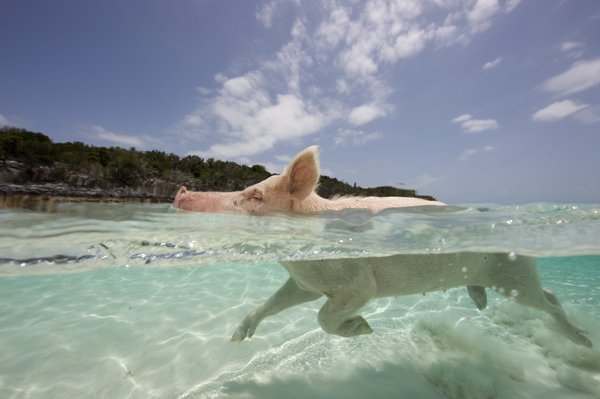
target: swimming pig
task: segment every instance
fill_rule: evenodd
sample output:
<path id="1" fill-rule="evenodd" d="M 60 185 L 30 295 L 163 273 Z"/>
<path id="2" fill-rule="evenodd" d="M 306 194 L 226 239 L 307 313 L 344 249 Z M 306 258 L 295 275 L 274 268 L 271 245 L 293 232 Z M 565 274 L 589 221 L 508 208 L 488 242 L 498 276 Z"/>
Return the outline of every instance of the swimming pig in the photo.
<path id="1" fill-rule="evenodd" d="M 396 197 L 342 197 L 330 200 L 320 197 L 315 191 L 320 176 L 318 158 L 318 149 L 315 145 L 299 153 L 290 163 L 282 174 L 269 177 L 263 181 L 238 192 L 193 192 L 181 187 L 177 193 L 174 202 L 174 206 L 186 210 L 208 212 L 238 211 L 256 214 L 265 214 L 277 212 L 290 212 L 303 213 L 325 211 L 333 211 L 347 209 L 365 209 L 377 212 L 384 209 L 423 206 L 431 206 L 446 205 L 438 201 L 430 201 L 418 198 Z"/>
<path id="2" fill-rule="evenodd" d="M 280 262 L 291 275 L 286 283 L 260 307 L 245 318 L 233 334 L 232 341 L 240 341 L 252 336 L 262 320 L 287 308 L 326 296 L 327 300 L 319 312 L 318 321 L 323 330 L 329 333 L 347 337 L 371 333 L 372 329 L 366 320 L 355 313 L 370 300 L 378 297 L 408 295 L 465 286 L 476 307 L 481 310 L 487 306 L 486 288 L 492 288 L 523 305 L 543 310 L 553 317 L 561 333 L 576 343 L 590 347 L 592 343 L 582 330 L 570 323 L 555 295 L 543 289 L 540 283 L 534 258 L 498 253 L 459 252 L 444 254 L 402 254 L 383 257 L 343 259 L 284 261 Z M 400 197 L 342 197 L 330 200 L 321 197 L 314 191 L 319 179 L 318 148 L 314 146 L 304 150 L 293 159 L 281 175 L 275 175 L 240 192 L 192 192 L 181 186 L 174 200 L 174 205 L 185 210 L 209 212 L 238 211 L 261 215 L 276 212 L 293 212 L 302 213 L 351 209 L 364 209 L 376 212 L 391 208 L 442 206 L 442 202 Z"/>
<path id="3" fill-rule="evenodd" d="M 482 311 L 487 305 L 486 288 L 492 288 L 522 305 L 542 310 L 552 316 L 562 334 L 577 344 L 592 347 L 592 343 L 581 329 L 570 323 L 562 307 L 553 293 L 543 289 L 540 283 L 534 258 L 503 253 L 458 252 L 443 254 L 403 254 L 380 257 L 292 261 L 280 262 L 291 275 L 286 283 L 261 306 L 245 318 L 235 331 L 231 339 L 238 342 L 252 336 L 260 322 L 265 318 L 293 306 L 318 299 L 324 295 L 327 299 L 318 314 L 318 322 L 325 332 L 345 337 L 372 333 L 372 329 L 364 318 L 356 314 L 358 310 L 373 298 L 416 294 L 465 286 L 469 295 L 478 309 Z"/>

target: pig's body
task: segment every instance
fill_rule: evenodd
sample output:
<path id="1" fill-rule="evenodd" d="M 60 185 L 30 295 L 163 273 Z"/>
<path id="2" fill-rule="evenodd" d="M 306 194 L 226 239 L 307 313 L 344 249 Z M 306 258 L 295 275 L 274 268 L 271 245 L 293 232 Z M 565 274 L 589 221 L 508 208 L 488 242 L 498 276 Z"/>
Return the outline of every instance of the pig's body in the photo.
<path id="1" fill-rule="evenodd" d="M 582 330 L 571 324 L 556 297 L 541 287 L 533 258 L 491 253 L 456 253 L 452 254 L 400 255 L 374 258 L 339 259 L 281 262 L 290 274 L 288 281 L 263 305 L 246 317 L 233 334 L 232 341 L 240 341 L 252 336 L 262 319 L 290 307 L 326 296 L 327 300 L 319 312 L 318 319 L 323 330 L 329 333 L 347 337 L 371 333 L 371 328 L 365 319 L 355 313 L 372 298 L 413 294 L 465 286 L 478 309 L 484 309 L 487 303 L 486 288 L 495 288 L 523 305 L 543 310 L 552 316 L 556 322 L 560 332 L 577 344 L 592 346 Z M 295 157 L 282 174 L 273 176 L 240 192 L 223 193 L 213 192 L 192 192 L 183 187 L 177 193 L 173 206 L 190 211 L 215 212 L 245 212 L 259 215 L 280 212 L 305 213 L 351 209 L 364 209 L 376 212 L 386 209 L 446 205 L 441 202 L 415 198 L 393 197 L 342 197 L 330 200 L 320 197 L 315 191 L 319 176 L 317 147 L 309 147 Z"/>
<path id="2" fill-rule="evenodd" d="M 522 305 L 542 310 L 552 316 L 561 333 L 575 343 L 590 347 L 592 343 L 581 330 L 570 322 L 555 295 L 543 289 L 540 283 L 534 259 L 530 257 L 499 253 L 460 252 L 444 254 L 405 254 L 382 257 L 293 261 L 281 262 L 290 274 L 288 281 L 267 301 L 243 320 L 232 336 L 232 341 L 241 341 L 253 335 L 260 322 L 265 318 L 293 306 L 326 296 L 327 300 L 319 312 L 318 319 L 321 328 L 328 333 L 348 337 L 371 333 L 372 329 L 364 318 L 356 314 L 361 307 L 374 298 L 417 294 L 466 286 L 469 295 L 480 311 L 487 306 L 486 288 L 492 288 Z"/>
<path id="3" fill-rule="evenodd" d="M 244 192 L 225 192 L 221 193 L 193 192 L 183 187 L 177 193 L 174 203 L 176 207 L 190 211 L 215 212 L 239 211 L 257 214 L 263 214 L 277 212 L 306 213 L 312 213 L 326 211 L 338 211 L 348 209 L 366 209 L 377 213 L 383 209 L 446 205 L 438 201 L 431 201 L 418 198 L 406 197 L 339 197 L 332 199 L 321 198 L 316 192 L 311 192 L 308 197 L 301 200 L 290 199 L 286 201 L 280 201 L 274 207 L 261 204 L 250 204 L 240 209 L 239 205 L 247 201 L 244 197 Z"/>

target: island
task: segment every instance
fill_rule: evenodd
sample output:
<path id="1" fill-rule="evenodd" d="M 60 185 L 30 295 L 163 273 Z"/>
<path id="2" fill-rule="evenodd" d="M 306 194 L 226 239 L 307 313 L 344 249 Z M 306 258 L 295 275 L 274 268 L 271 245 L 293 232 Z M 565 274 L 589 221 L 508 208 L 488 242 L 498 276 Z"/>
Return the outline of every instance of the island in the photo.
<path id="1" fill-rule="evenodd" d="M 140 151 L 134 148 L 108 147 L 98 147 L 79 142 L 55 143 L 45 134 L 16 127 L 5 126 L 0 129 L 0 208 L 23 208 L 44 211 L 53 211 L 57 202 L 128 202 L 171 203 L 177 190 L 182 184 L 194 191 L 237 191 L 273 175 L 261 165 L 241 165 L 234 162 L 203 158 L 193 155 L 181 156 L 156 150 Z M 327 198 L 337 195 L 418 197 L 430 200 L 436 199 L 428 195 L 418 195 L 415 190 L 399 188 L 388 186 L 365 188 L 326 176 L 321 176 L 318 194 Z"/>

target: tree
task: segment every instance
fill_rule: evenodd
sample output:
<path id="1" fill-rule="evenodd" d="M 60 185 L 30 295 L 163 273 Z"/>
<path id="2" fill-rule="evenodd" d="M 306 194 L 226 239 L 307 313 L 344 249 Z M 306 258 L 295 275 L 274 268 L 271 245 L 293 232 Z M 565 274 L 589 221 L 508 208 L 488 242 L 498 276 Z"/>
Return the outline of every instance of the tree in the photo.
<path id="1" fill-rule="evenodd" d="M 205 160 L 197 156 L 187 156 L 183 158 L 157 150 L 142 152 L 134 148 L 126 149 L 118 147 L 95 147 L 79 142 L 55 143 L 46 135 L 14 127 L 2 127 L 0 131 L 0 162 L 5 164 L 7 159 L 24 163 L 30 175 L 24 177 L 25 181 L 33 179 L 40 175 L 40 166 L 51 166 L 50 176 L 65 180 L 74 174 L 84 173 L 91 177 L 88 181 L 106 188 L 116 185 L 130 187 L 138 184 L 144 179 L 157 178 L 174 186 L 184 183 L 190 187 L 200 187 L 204 190 L 239 190 L 263 180 L 271 175 L 263 165 L 247 166 L 228 161 L 216 160 L 212 158 Z M 325 176 L 321 176 L 318 193 L 326 198 L 335 195 L 415 196 L 415 190 L 399 189 L 392 187 L 378 187 L 367 189 Z M 419 196 L 428 199 L 433 198 L 428 196 Z"/>
<path id="2" fill-rule="evenodd" d="M 124 150 L 120 150 L 116 155 L 112 161 L 108 164 L 109 176 L 112 181 L 122 186 L 132 186 L 138 183 L 143 175 L 143 170 L 140 162 L 137 156 L 131 151 L 129 153 Z"/>
<path id="3" fill-rule="evenodd" d="M 37 165 L 50 165 L 53 161 L 52 152 L 53 144 L 49 137 L 41 133 L 31 132 L 19 128 L 11 127 L 4 127 L 0 129 L 0 146 L 5 154 L 16 160 L 20 161 L 30 166 Z"/>

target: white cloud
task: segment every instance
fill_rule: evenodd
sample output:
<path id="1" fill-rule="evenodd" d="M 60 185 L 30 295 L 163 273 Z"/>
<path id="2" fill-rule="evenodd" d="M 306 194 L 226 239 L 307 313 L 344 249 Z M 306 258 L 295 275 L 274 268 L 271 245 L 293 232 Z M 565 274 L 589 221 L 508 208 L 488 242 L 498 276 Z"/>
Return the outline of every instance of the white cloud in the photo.
<path id="1" fill-rule="evenodd" d="M 213 93 L 213 90 L 209 88 L 201 86 L 197 86 L 199 87 L 196 87 L 196 91 L 200 94 L 204 96 L 207 96 Z"/>
<path id="2" fill-rule="evenodd" d="M 226 76 L 222 73 L 218 73 L 214 76 L 214 80 L 217 82 L 222 84 L 223 83 L 228 80 L 227 76 Z"/>
<path id="3" fill-rule="evenodd" d="M 482 120 L 472 119 L 474 120 L 467 121 L 462 124 L 464 131 L 468 133 L 477 133 L 498 128 L 498 124 L 496 120 L 492 119 L 488 119 Z"/>
<path id="4" fill-rule="evenodd" d="M 581 57 L 584 53 L 586 45 L 581 42 L 567 41 L 559 44 L 559 51 L 569 57 L 573 58 L 577 58 Z"/>
<path id="5" fill-rule="evenodd" d="M 393 63 L 400 59 L 410 57 L 419 53 L 423 50 L 428 40 L 432 37 L 431 32 L 414 27 L 408 31 L 396 37 L 396 39 L 393 45 L 382 50 L 381 55 L 382 60 Z"/>
<path id="6" fill-rule="evenodd" d="M 226 138 L 225 142 L 212 145 L 208 150 L 192 152 L 201 156 L 223 158 L 237 158 L 253 155 L 271 149 L 277 142 L 297 139 L 314 133 L 322 128 L 327 122 L 327 116 L 311 106 L 301 98 L 292 94 L 278 95 L 275 101 L 271 101 L 266 93 L 259 86 L 250 92 L 244 92 L 244 96 L 238 97 L 225 89 L 221 89 L 221 95 L 209 105 L 220 126 L 222 136 Z"/>
<path id="7" fill-rule="evenodd" d="M 532 120 L 542 122 L 551 122 L 559 120 L 574 114 L 579 111 L 589 106 L 587 104 L 583 104 L 572 101 L 573 100 L 566 100 L 558 101 L 551 104 L 546 107 L 535 112 L 532 116 Z"/>
<path id="8" fill-rule="evenodd" d="M 483 152 L 489 152 L 493 150 L 494 149 L 493 147 L 488 145 L 489 146 L 484 146 L 483 148 L 473 149 L 467 149 L 462 152 L 458 158 L 461 161 L 465 162 L 469 160 L 472 156 L 479 154 Z"/>
<path id="9" fill-rule="evenodd" d="M 476 154 L 478 150 L 474 149 L 465 149 L 461 154 L 458 159 L 462 161 L 465 161 L 472 156 Z"/>
<path id="10" fill-rule="evenodd" d="M 289 155 L 275 155 L 275 159 L 280 162 L 282 162 L 289 163 L 293 158 Z"/>
<path id="11" fill-rule="evenodd" d="M 459 30 L 458 27 L 454 25 L 445 25 L 436 27 L 433 33 L 434 38 L 443 43 L 450 44 L 457 40 L 461 36 L 458 34 Z"/>
<path id="12" fill-rule="evenodd" d="M 545 81 L 542 85 L 543 90 L 561 96 L 569 95 L 583 91 L 600 84 L 600 58 L 590 60 L 580 61 L 573 64 L 569 69 L 562 73 Z"/>
<path id="13" fill-rule="evenodd" d="M 323 1 L 317 8 L 298 1 L 264 0 L 256 9 L 256 20 L 267 28 L 272 27 L 279 15 L 297 15 L 290 29 L 290 39 L 273 54 L 237 64 L 253 66 L 243 71 L 222 71 L 215 75 L 216 88 L 199 88 L 200 104 L 181 119 L 174 129 L 182 139 L 204 148 L 198 154 L 239 159 L 271 149 L 279 142 L 297 140 L 312 135 L 333 124 L 336 129 L 349 129 L 389 115 L 391 109 L 388 100 L 394 90 L 386 78 L 389 68 L 402 60 L 415 56 L 430 46 L 447 46 L 467 42 L 477 33 L 487 28 L 501 11 L 510 11 L 519 2 L 514 0 L 500 3 L 495 0 L 444 1 L 432 0 L 427 3 L 420 0 L 371 0 L 367 2 Z M 467 122 L 468 131 L 480 131 L 495 127 L 489 121 L 473 120 Z"/>
<path id="14" fill-rule="evenodd" d="M 507 0 L 504 6 L 504 10 L 508 13 L 514 10 L 521 2 L 521 0 Z"/>
<path id="15" fill-rule="evenodd" d="M 336 6 L 331 13 L 332 17 L 319 28 L 319 32 L 326 37 L 326 41 L 334 46 L 343 41 L 345 45 L 341 49 L 338 60 L 345 72 L 351 76 L 367 77 L 379 72 L 380 64 L 396 63 L 399 59 L 410 57 L 422 51 L 426 44 L 433 36 L 431 31 L 422 26 L 414 20 L 421 15 L 422 11 L 421 3 L 417 1 L 400 1 L 374 0 L 365 3 L 355 19 L 350 19 L 348 9 Z"/>
<path id="16" fill-rule="evenodd" d="M 348 82 L 344 79 L 340 78 L 336 80 L 336 89 L 339 94 L 347 94 L 350 90 Z"/>
<path id="17" fill-rule="evenodd" d="M 264 2 L 258 7 L 255 15 L 258 21 L 266 28 L 271 28 L 273 20 L 275 16 L 276 10 L 279 5 L 280 1 L 276 0 L 271 0 Z"/>
<path id="18" fill-rule="evenodd" d="M 292 27 L 292 40 L 286 44 L 274 55 L 273 59 L 268 59 L 262 62 L 259 69 L 265 76 L 268 76 L 274 89 L 277 84 L 277 89 L 281 91 L 286 90 L 297 95 L 302 91 L 301 83 L 302 79 L 311 67 L 315 66 L 313 58 L 306 46 L 305 42 L 310 41 L 306 26 L 302 21 L 297 20 Z"/>
<path id="19" fill-rule="evenodd" d="M 472 117 L 470 114 L 464 114 L 452 119 L 452 122 L 457 123 L 463 123 L 473 118 Z"/>
<path id="20" fill-rule="evenodd" d="M 131 147 L 144 148 L 160 145 L 159 141 L 154 138 L 147 136 L 143 136 L 124 135 L 115 133 L 107 130 L 101 126 L 95 125 L 91 127 L 93 136 L 101 139 L 107 141 L 117 144 Z"/>
<path id="21" fill-rule="evenodd" d="M 369 133 L 362 131 L 353 130 L 349 129 L 339 129 L 336 135 L 333 139 L 335 146 L 345 146 L 349 144 L 356 146 L 362 146 L 368 142 L 380 139 L 382 136 L 382 134 L 377 132 Z"/>
<path id="22" fill-rule="evenodd" d="M 233 96 L 240 97 L 247 95 L 251 90 L 255 87 L 257 78 L 252 76 L 249 73 L 249 75 L 233 78 L 226 81 L 223 86 L 223 89 Z"/>
<path id="23" fill-rule="evenodd" d="M 0 114 L 0 126 L 9 126 L 13 125 L 13 124 L 10 119 L 2 114 Z"/>
<path id="24" fill-rule="evenodd" d="M 499 125 L 497 121 L 493 119 L 477 119 L 473 118 L 471 114 L 463 114 L 451 120 L 451 122 L 460 124 L 462 128 L 465 133 L 478 133 L 489 130 L 498 129 Z"/>
<path id="25" fill-rule="evenodd" d="M 498 66 L 502 60 L 502 57 L 499 57 L 491 61 L 485 63 L 482 68 L 483 69 L 485 70 L 492 69 Z"/>
<path id="26" fill-rule="evenodd" d="M 477 0 L 475 4 L 472 9 L 468 12 L 467 18 L 471 26 L 471 29 L 475 32 L 479 32 L 484 30 L 488 28 L 491 24 L 491 18 L 500 10 L 500 6 L 497 0 Z"/>
<path id="27" fill-rule="evenodd" d="M 560 44 L 560 51 L 563 52 L 569 52 L 584 47 L 584 44 L 580 42 L 567 41 Z"/>
<path id="28" fill-rule="evenodd" d="M 600 104 L 595 106 L 590 106 L 574 114 L 574 118 L 580 122 L 587 125 L 596 123 L 600 123 Z"/>
<path id="29" fill-rule="evenodd" d="M 419 190 L 431 185 L 436 182 L 441 181 L 446 179 L 442 176 L 433 176 L 427 173 L 425 173 L 412 178 L 408 180 L 406 185 L 411 188 Z"/>
<path id="30" fill-rule="evenodd" d="M 433 1 L 429 4 L 416 0 L 393 1 L 389 0 L 372 0 L 351 8 L 347 3 L 340 5 L 334 1 L 328 2 L 326 6 L 330 11 L 329 16 L 319 27 L 317 31 L 318 41 L 325 50 L 339 50 L 338 62 L 348 75 L 362 77 L 371 76 L 379 72 L 382 64 L 392 64 L 421 52 L 431 42 L 435 40 L 445 45 L 468 41 L 471 36 L 488 28 L 494 17 L 501 9 L 498 0 L 479 0 L 474 2 L 446 1 Z M 504 11 L 511 12 L 518 4 L 519 0 L 510 0 L 505 4 Z M 445 18 L 434 18 L 434 13 L 440 12 L 445 13 Z"/>
<path id="31" fill-rule="evenodd" d="M 385 111 L 379 106 L 375 104 L 366 104 L 353 108 L 350 112 L 348 116 L 348 121 L 353 125 L 358 126 L 363 125 L 372 121 L 377 118 L 385 116 Z"/>
<path id="32" fill-rule="evenodd" d="M 376 73 L 379 69 L 377 64 L 370 52 L 362 46 L 354 46 L 344 51 L 340 56 L 340 60 L 347 74 L 354 75 L 359 77 L 364 76 L 368 76 Z"/>
<path id="33" fill-rule="evenodd" d="M 349 13 L 352 11 L 343 6 L 339 6 L 332 9 L 327 22 L 321 24 L 317 30 L 316 36 L 320 41 L 324 41 L 329 47 L 335 47 L 343 40 L 349 27 L 350 19 Z"/>
<path id="34" fill-rule="evenodd" d="M 193 114 L 189 114 L 184 117 L 182 123 L 189 127 L 198 127 L 202 126 L 205 122 L 201 115 Z"/>

